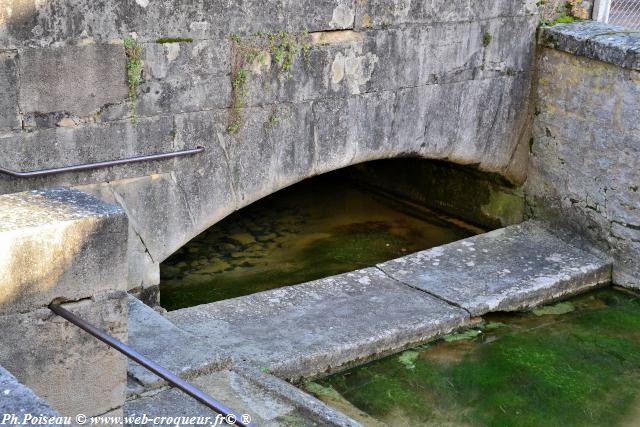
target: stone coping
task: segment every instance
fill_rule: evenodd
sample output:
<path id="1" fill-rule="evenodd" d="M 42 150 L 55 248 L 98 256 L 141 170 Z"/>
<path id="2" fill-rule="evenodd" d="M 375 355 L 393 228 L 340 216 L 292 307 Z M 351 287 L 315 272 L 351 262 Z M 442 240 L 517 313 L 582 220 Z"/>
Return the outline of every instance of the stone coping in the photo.
<path id="1" fill-rule="evenodd" d="M 73 189 L 60 187 L 42 190 L 36 190 L 0 196 L 0 232 L 4 232 L 29 227 L 36 227 L 66 221 L 74 221 L 90 217 L 102 217 L 124 213 L 119 207 L 104 202 L 86 193 Z"/>
<path id="2" fill-rule="evenodd" d="M 539 43 L 543 46 L 613 64 L 625 68 L 636 70 L 640 70 L 640 31 L 631 30 L 621 26 L 592 21 L 582 21 L 568 24 L 559 24 L 541 29 Z"/>

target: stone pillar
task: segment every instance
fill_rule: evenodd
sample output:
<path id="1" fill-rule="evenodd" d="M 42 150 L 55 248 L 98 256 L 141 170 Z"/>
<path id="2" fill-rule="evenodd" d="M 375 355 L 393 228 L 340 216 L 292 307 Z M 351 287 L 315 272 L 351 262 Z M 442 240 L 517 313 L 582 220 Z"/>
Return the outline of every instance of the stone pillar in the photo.
<path id="1" fill-rule="evenodd" d="M 116 411 L 122 406 L 125 396 L 127 362 L 123 356 L 70 323 L 53 314 L 46 306 L 53 301 L 63 303 L 65 308 L 122 340 L 127 338 L 126 265 L 127 237 L 127 218 L 121 209 L 77 190 L 59 188 L 0 196 L 0 326 L 0 363 L 20 381 L 49 403 L 62 415 L 74 416 L 80 413 L 90 416 Z"/>

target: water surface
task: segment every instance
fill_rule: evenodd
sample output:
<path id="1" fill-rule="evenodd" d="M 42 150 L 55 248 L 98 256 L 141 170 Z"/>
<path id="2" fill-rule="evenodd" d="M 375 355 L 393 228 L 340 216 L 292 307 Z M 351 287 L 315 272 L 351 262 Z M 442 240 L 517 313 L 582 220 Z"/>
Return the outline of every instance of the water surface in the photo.
<path id="1" fill-rule="evenodd" d="M 479 230 L 426 209 L 364 190 L 352 184 L 345 172 L 341 171 L 308 180 L 270 196 L 229 216 L 189 243 L 161 265 L 161 305 L 170 310 L 236 297 L 288 285 L 296 284 L 369 266 L 387 260 L 470 236 Z"/>
<path id="2" fill-rule="evenodd" d="M 584 426 L 640 426 L 640 298 L 637 294 L 609 289 L 603 289 L 561 303 L 524 313 L 487 315 L 478 327 L 443 339 L 306 385 L 307 390 L 351 416 L 370 426 L 509 426 L 553 427 Z"/>

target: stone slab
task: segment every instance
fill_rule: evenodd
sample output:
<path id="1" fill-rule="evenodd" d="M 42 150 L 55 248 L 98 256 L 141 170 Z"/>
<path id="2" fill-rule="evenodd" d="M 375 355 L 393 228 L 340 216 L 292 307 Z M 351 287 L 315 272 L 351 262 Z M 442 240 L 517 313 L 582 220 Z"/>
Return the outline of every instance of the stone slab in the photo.
<path id="1" fill-rule="evenodd" d="M 296 405 L 273 393 L 268 392 L 253 381 L 240 375 L 232 370 L 223 370 L 205 375 L 192 380 L 192 384 L 209 394 L 217 400 L 229 407 L 239 415 L 249 415 L 251 422 L 260 426 L 292 426 L 303 425 L 307 426 L 322 425 L 355 425 L 347 422 L 336 424 L 322 423 L 299 410 Z M 211 410 L 180 391 L 175 389 L 168 389 L 153 395 L 145 396 L 127 401 L 124 408 L 125 416 L 133 417 L 145 414 L 150 418 L 161 417 L 210 417 L 210 421 L 206 425 L 213 425 L 217 414 Z M 197 422 L 181 422 L 180 425 L 197 425 Z"/>
<path id="2" fill-rule="evenodd" d="M 357 422 L 311 395 L 294 386 L 290 383 L 267 373 L 258 370 L 248 365 L 240 363 L 236 363 L 233 368 L 233 371 L 264 389 L 267 393 L 281 397 L 287 401 L 293 403 L 300 412 L 310 419 L 319 420 L 321 425 L 352 426 L 360 426 Z"/>
<path id="3" fill-rule="evenodd" d="M 118 352 L 52 312 L 46 307 L 27 313 L 0 315 L 0 363 L 11 372 L 24 384 L 48 402 L 63 416 L 75 417 L 79 413 L 90 416 L 103 414 L 121 406 L 125 400 L 126 377 L 126 358 Z M 100 295 L 65 305 L 66 309 L 120 340 L 126 340 L 127 332 L 126 311 L 126 295 L 124 291 Z"/>
<path id="4" fill-rule="evenodd" d="M 640 70 L 640 33 L 621 26 L 592 21 L 584 21 L 568 24 L 559 24 L 549 27 L 544 27 L 541 32 L 540 39 L 542 45 L 576 55 L 583 56 L 614 64 L 620 67 L 636 70 Z"/>
<path id="5" fill-rule="evenodd" d="M 474 317 L 493 311 L 515 311 L 575 293 L 581 292 L 611 281 L 611 262 L 572 246 L 552 234 L 535 221 L 528 222 L 504 228 L 379 264 L 379 268 L 397 280 L 441 298 L 465 309 Z"/>
<path id="6" fill-rule="evenodd" d="M 105 105 L 122 101 L 126 99 L 128 92 L 126 81 L 126 60 L 124 48 L 120 45 L 90 45 L 41 49 L 35 48 L 24 49 L 20 55 L 20 105 L 24 112 L 50 113 L 63 111 L 81 116 L 86 116 L 95 112 Z"/>
<path id="7" fill-rule="evenodd" d="M 470 318 L 465 311 L 395 281 L 376 268 L 369 268 L 298 285 L 264 292 L 242 297 L 169 312 L 166 316 L 179 327 L 195 335 L 216 340 L 218 346 L 231 350 L 235 361 L 246 362 L 288 379 L 313 376 L 333 371 L 345 366 L 364 362 L 405 348 L 415 343 L 425 341 L 467 325 Z"/>
<path id="8" fill-rule="evenodd" d="M 80 191 L 62 188 L 55 188 L 0 196 L 0 308 L 0 313 L 29 311 L 49 304 L 55 299 L 66 301 L 91 297 L 97 292 L 126 290 L 126 276 L 127 220 L 121 209 Z"/>
<path id="9" fill-rule="evenodd" d="M 47 403 L 41 399 L 27 387 L 17 381 L 16 377 L 0 366 L 0 424 L 10 426 L 23 426 L 28 424 L 32 417 L 45 417 L 52 422 L 46 424 L 53 426 L 64 426 L 66 421 Z M 14 415 L 17 418 L 4 419 L 10 415 Z"/>
<path id="10" fill-rule="evenodd" d="M 19 128 L 20 123 L 18 119 L 18 85 L 17 70 L 16 51 L 4 51 L 0 50 L 0 92 L 2 95 L 0 98 L 0 129 L 14 129 Z"/>
<path id="11" fill-rule="evenodd" d="M 230 358 L 221 346 L 215 341 L 202 338 L 180 330 L 159 313 L 129 294 L 129 327 L 128 344 L 137 351 L 153 360 L 172 372 L 186 378 L 190 378 L 216 370 L 231 363 Z M 146 388 L 158 387 L 165 384 L 164 380 L 134 362 L 130 361 L 127 373 Z"/>

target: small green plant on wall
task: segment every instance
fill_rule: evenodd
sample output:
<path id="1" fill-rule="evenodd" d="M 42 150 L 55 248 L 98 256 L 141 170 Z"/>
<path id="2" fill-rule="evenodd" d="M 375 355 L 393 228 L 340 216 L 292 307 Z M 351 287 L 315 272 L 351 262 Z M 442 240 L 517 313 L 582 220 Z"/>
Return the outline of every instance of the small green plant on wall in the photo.
<path id="1" fill-rule="evenodd" d="M 242 127 L 242 111 L 248 91 L 248 84 L 252 68 L 265 64 L 270 60 L 275 66 L 281 79 L 291 78 L 296 58 L 301 51 L 303 55 L 303 59 L 307 60 L 310 52 L 310 36 L 306 31 L 301 34 L 294 35 L 283 31 L 271 33 L 256 33 L 244 39 L 238 35 L 231 35 L 230 39 L 232 43 L 232 66 L 231 79 L 232 101 L 230 117 L 227 131 L 232 134 L 236 134 Z"/>
<path id="2" fill-rule="evenodd" d="M 129 108 L 132 122 L 135 126 L 138 122 L 137 115 L 137 93 L 141 78 L 144 63 L 141 58 L 142 56 L 142 45 L 138 41 L 131 37 L 124 38 L 124 46 L 127 59 L 127 72 L 128 94 Z"/>

